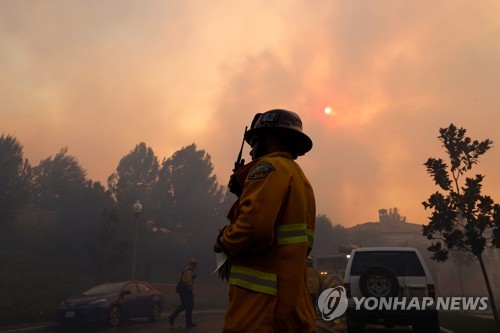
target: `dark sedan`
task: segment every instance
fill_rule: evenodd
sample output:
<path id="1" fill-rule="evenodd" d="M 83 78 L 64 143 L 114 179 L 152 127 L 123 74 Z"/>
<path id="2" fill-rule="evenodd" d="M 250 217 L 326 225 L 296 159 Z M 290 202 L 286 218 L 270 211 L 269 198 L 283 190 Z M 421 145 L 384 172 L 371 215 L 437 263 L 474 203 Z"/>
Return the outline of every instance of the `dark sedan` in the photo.
<path id="1" fill-rule="evenodd" d="M 62 302 L 58 309 L 58 321 L 62 324 L 69 324 L 79 322 L 103 322 L 113 326 L 117 326 L 124 320 L 129 318 L 146 317 L 153 321 L 159 320 L 165 304 L 163 294 L 146 282 L 140 281 L 123 281 L 125 282 L 108 283 L 96 286 L 84 292 L 82 295 L 68 299 Z"/>

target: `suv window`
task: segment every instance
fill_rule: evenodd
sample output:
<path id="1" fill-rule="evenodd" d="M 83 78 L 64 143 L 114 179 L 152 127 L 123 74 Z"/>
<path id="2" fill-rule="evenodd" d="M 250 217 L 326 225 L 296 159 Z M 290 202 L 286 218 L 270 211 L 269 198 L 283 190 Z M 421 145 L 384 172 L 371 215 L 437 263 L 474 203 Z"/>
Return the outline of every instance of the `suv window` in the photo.
<path id="1" fill-rule="evenodd" d="M 378 266 L 384 267 L 391 270 L 395 274 L 398 276 L 426 276 L 423 268 L 416 253 L 407 251 L 403 252 L 387 251 L 375 251 L 373 252 L 357 252 L 353 258 L 351 270 L 351 275 L 358 276 L 371 267 Z"/>

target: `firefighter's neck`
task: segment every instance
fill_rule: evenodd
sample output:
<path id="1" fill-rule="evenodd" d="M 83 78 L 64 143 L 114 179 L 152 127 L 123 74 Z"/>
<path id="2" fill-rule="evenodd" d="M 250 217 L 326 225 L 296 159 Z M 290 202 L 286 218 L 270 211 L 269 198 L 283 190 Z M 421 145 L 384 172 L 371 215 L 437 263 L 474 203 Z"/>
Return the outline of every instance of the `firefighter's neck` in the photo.
<path id="1" fill-rule="evenodd" d="M 275 137 L 270 135 L 265 135 L 260 138 L 256 146 L 252 149 L 250 153 L 252 157 L 252 160 L 254 160 L 272 153 L 279 152 L 285 152 L 287 151 L 282 141 Z"/>

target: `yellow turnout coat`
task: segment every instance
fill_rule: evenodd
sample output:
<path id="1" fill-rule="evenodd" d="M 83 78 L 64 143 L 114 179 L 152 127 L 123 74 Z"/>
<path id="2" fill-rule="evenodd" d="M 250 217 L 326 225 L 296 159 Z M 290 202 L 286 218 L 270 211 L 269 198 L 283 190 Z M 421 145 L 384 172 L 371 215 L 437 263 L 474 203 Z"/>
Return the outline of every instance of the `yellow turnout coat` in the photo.
<path id="1" fill-rule="evenodd" d="M 315 331 L 315 313 L 311 303 L 307 283 L 308 278 L 306 260 L 312 247 L 315 223 L 315 202 L 312 187 L 299 166 L 295 162 L 290 154 L 283 152 L 277 152 L 265 156 L 252 162 L 247 168 L 241 168 L 245 173 L 241 196 L 228 216 L 233 222 L 224 229 L 218 243 L 230 257 L 232 261 L 229 281 L 230 285 L 229 304 L 226 312 L 223 332 L 291 332 L 298 333 Z"/>

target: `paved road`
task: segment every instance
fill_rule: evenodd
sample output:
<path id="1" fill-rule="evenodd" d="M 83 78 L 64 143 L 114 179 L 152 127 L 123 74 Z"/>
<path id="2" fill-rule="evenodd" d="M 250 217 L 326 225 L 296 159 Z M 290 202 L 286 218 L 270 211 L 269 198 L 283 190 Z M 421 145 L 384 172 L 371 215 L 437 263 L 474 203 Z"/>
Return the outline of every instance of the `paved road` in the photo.
<path id="1" fill-rule="evenodd" d="M 61 333 L 65 332 L 72 333 L 88 333 L 93 332 L 102 333 L 106 332 L 117 333 L 175 333 L 179 332 L 200 333 L 218 333 L 222 332 L 224 310 L 214 310 L 212 311 L 194 312 L 193 319 L 197 326 L 193 328 L 185 329 L 185 319 L 182 314 L 177 318 L 174 327 L 170 326 L 166 313 L 162 316 L 161 320 L 155 323 L 151 323 L 146 319 L 131 320 L 116 328 L 110 328 L 93 325 L 86 325 L 82 327 L 77 327 L 65 328 L 55 325 L 46 324 L 33 327 L 15 328 L 5 331 L 1 333 Z M 318 328 L 317 333 L 327 333 L 330 331 Z"/>
<path id="2" fill-rule="evenodd" d="M 380 325 L 368 325 L 364 328 L 366 333 L 388 333 L 386 332 L 395 333 L 404 333 L 413 331 L 410 326 L 395 326 L 394 328 L 388 329 Z M 337 320 L 335 323 L 331 322 L 327 322 L 321 321 L 318 322 L 318 327 L 322 329 L 323 332 L 334 333 L 347 333 L 346 325 L 344 320 Z M 441 327 L 441 333 L 455 333 L 442 327 Z"/>
<path id="3" fill-rule="evenodd" d="M 224 310 L 215 310 L 213 311 L 193 312 L 193 319 L 199 326 L 188 329 L 185 328 L 185 318 L 182 313 L 176 320 L 174 327 L 170 326 L 166 313 L 162 317 L 158 322 L 150 322 L 146 319 L 138 319 L 130 320 L 115 328 L 103 327 L 102 325 L 92 324 L 81 325 L 72 327 L 63 327 L 49 323 L 44 325 L 39 325 L 31 327 L 26 327 L 12 328 L 1 333 L 60 333 L 64 332 L 75 333 L 106 332 L 119 333 L 153 333 L 160 332 L 169 333 L 182 332 L 199 333 L 204 332 L 209 333 L 214 332 L 218 333 L 222 331 L 223 318 Z"/>

